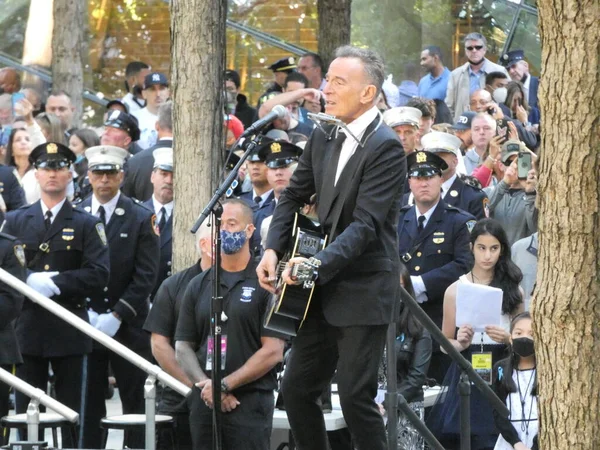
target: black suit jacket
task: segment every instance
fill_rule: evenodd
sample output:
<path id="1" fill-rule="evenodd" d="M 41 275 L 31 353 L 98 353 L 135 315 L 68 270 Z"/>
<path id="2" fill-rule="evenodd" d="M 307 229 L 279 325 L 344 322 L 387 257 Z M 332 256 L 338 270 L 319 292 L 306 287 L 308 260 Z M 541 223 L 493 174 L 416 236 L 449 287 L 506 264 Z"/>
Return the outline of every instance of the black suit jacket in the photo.
<path id="1" fill-rule="evenodd" d="M 110 254 L 110 265 L 111 269 L 109 281 L 104 292 L 90 296 L 88 306 L 100 314 L 115 310 L 123 320 L 116 337 L 127 327 L 142 328 L 148 313 L 149 298 L 157 277 L 159 261 L 159 237 L 155 229 L 155 217 L 152 211 L 122 194 L 118 198 L 116 207 L 106 227 L 106 231 Z M 77 206 L 91 213 L 91 197 Z"/>
<path id="2" fill-rule="evenodd" d="M 23 295 L 3 282 L 0 283 L 0 364 L 9 364 L 22 363 L 22 360 L 16 335 L 14 325 L 15 320 L 20 314 L 24 299 Z M 25 261 L 23 249 L 20 243 L 12 236 L 0 232 L 0 259 L 1 267 L 9 273 L 24 282 L 25 280 Z"/>
<path id="3" fill-rule="evenodd" d="M 21 186 L 14 173 L 14 168 L 7 166 L 0 165 L 0 193 L 6 205 L 7 211 L 15 210 L 26 204 L 25 194 Z M 0 222 L 4 221 L 4 213 L 0 211 Z"/>
<path id="4" fill-rule="evenodd" d="M 151 299 L 153 299 L 163 281 L 172 274 L 172 239 L 173 219 L 173 215 L 172 213 L 166 223 L 165 229 L 160 231 L 160 257 L 158 269 L 158 273 L 154 287 L 151 293 Z M 151 199 L 142 204 L 153 211 L 154 211 L 154 206 Z"/>
<path id="5" fill-rule="evenodd" d="M 144 202 L 150 199 L 153 193 L 153 186 L 150 180 L 154 164 L 153 151 L 159 148 L 172 147 L 173 141 L 169 139 L 160 139 L 155 145 L 136 154 L 127 161 L 125 177 L 121 191 L 128 197 L 137 199 Z"/>
<path id="6" fill-rule="evenodd" d="M 15 236 L 22 242 L 28 264 L 28 272 L 59 271 L 52 279 L 62 293 L 51 298 L 87 322 L 86 298 L 104 288 L 108 282 L 109 272 L 109 251 L 103 226 L 99 219 L 82 210 L 75 209 L 67 199 L 51 224 L 50 230 L 46 231 L 40 201 L 8 213 L 2 231 Z M 16 330 L 22 354 L 43 357 L 56 357 L 83 354 L 92 350 L 92 340 L 53 314 L 32 302 L 25 302 L 16 326 Z M 40 244 L 48 242 L 48 251 L 40 253 L 40 257 L 35 260 Z"/>
<path id="7" fill-rule="evenodd" d="M 528 103 L 530 107 L 537 108 L 539 109 L 538 100 L 539 78 L 531 75 L 529 75 L 531 78 L 529 88 Z"/>
<path id="8" fill-rule="evenodd" d="M 329 237 L 330 244 L 315 256 L 321 261 L 316 297 L 322 308 L 326 321 L 335 326 L 372 325 L 387 324 L 394 320 L 398 311 L 399 262 L 396 228 L 399 202 L 406 173 L 405 153 L 396 135 L 378 116 L 366 129 L 363 140 L 370 135 L 363 148 L 358 147 L 344 168 L 336 186 L 333 185 L 340 147 L 334 139 L 328 140 L 334 128 L 315 129 L 310 138 L 287 188 L 282 195 L 274 212 L 266 247 L 282 254 L 287 248 L 295 212 L 310 200 L 311 195 L 317 194 L 319 220 Z M 340 217 L 336 228 L 332 230 L 334 216 L 339 213 Z"/>

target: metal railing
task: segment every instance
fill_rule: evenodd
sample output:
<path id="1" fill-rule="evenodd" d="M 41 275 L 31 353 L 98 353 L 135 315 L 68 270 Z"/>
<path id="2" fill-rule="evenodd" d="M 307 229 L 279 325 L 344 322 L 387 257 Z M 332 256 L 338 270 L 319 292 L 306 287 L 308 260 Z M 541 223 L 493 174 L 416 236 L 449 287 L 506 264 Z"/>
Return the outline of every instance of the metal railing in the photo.
<path id="1" fill-rule="evenodd" d="M 155 436 L 156 425 L 155 420 L 156 379 L 185 397 L 190 394 L 191 389 L 167 373 L 160 367 L 151 363 L 122 344 L 98 330 L 63 307 L 39 293 L 0 267 L 0 280 L 20 292 L 32 301 L 60 318 L 69 324 L 136 366 L 148 374 L 144 387 L 146 421 L 145 446 L 146 450 L 155 450 L 156 445 Z"/>
<path id="2" fill-rule="evenodd" d="M 61 415 L 67 420 L 75 424 L 79 421 L 79 414 L 63 404 L 46 394 L 44 391 L 29 384 L 5 370 L 0 368 L 0 381 L 1 381 L 17 390 L 30 398 L 26 414 L 27 432 L 29 441 L 39 441 L 39 428 L 40 420 L 39 403 Z"/>

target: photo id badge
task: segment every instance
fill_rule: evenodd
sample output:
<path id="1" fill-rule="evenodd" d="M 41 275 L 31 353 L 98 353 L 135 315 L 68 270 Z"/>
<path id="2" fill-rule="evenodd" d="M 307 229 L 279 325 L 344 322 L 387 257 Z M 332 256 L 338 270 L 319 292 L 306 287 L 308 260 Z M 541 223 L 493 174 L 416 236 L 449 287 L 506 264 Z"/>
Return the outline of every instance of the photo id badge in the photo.
<path id="1" fill-rule="evenodd" d="M 475 371 L 483 380 L 489 384 L 492 384 L 492 353 L 488 352 L 476 352 L 472 354 L 472 366 Z"/>
<path id="2" fill-rule="evenodd" d="M 207 346 L 206 371 L 212 371 L 213 363 L 214 346 L 213 344 L 214 340 L 212 336 L 208 336 Z M 227 336 L 222 334 L 221 339 L 221 370 L 225 370 L 226 359 L 227 341 Z"/>

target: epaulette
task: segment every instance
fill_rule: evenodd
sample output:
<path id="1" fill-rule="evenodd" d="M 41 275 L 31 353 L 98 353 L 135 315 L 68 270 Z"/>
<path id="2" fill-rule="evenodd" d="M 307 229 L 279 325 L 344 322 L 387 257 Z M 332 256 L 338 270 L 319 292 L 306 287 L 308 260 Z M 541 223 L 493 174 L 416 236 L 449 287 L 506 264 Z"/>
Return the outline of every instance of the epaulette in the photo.
<path id="1" fill-rule="evenodd" d="M 14 236 L 6 233 L 0 232 L 0 238 L 3 238 L 8 240 L 15 241 L 17 240 L 17 237 Z"/>
<path id="2" fill-rule="evenodd" d="M 479 190 L 482 190 L 482 186 L 480 182 L 476 177 L 468 175 L 462 174 L 460 174 L 459 177 L 465 184 L 471 187 L 475 188 Z"/>
<path id="3" fill-rule="evenodd" d="M 153 213 L 154 215 L 155 211 L 153 209 L 146 205 L 142 201 L 132 197 L 129 197 L 134 203 L 147 210 Z"/>
<path id="4" fill-rule="evenodd" d="M 405 212 L 407 211 L 415 205 L 413 205 L 407 204 L 400 208 L 400 211 Z"/>
<path id="5" fill-rule="evenodd" d="M 460 212 L 462 211 L 458 208 L 452 205 L 450 205 L 446 203 L 445 206 L 446 206 L 446 210 L 454 211 L 456 212 Z"/>

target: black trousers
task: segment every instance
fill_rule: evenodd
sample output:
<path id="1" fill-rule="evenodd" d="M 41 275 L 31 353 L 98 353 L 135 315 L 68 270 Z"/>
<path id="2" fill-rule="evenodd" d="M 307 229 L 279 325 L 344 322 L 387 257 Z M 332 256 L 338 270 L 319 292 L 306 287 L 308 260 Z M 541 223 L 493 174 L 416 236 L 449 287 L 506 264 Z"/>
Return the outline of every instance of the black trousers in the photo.
<path id="1" fill-rule="evenodd" d="M 335 327 L 328 324 L 320 314 L 313 314 L 307 318 L 294 341 L 283 379 L 282 387 L 287 413 L 298 450 L 327 450 L 327 436 L 322 412 L 318 402 L 318 398 L 326 385 L 330 382 L 337 368 L 338 392 L 343 413 L 357 450 L 387 450 L 386 435 L 382 417 L 374 400 L 377 394 L 377 373 L 385 342 L 387 325 L 369 326 Z"/>
<path id="2" fill-rule="evenodd" d="M 145 410 L 144 393 L 144 383 L 147 376 L 143 371 L 116 354 L 103 348 L 94 348 L 93 352 L 88 355 L 88 384 L 83 435 L 83 444 L 84 448 L 98 449 L 103 448 L 102 433 L 100 426 L 101 419 L 106 416 L 106 405 L 105 394 L 109 373 L 108 368 L 110 364 L 116 379 L 122 406 L 123 414 L 144 414 Z M 145 447 L 145 433 L 143 429 L 134 431 L 126 431 L 124 437 L 124 446 L 137 449 Z"/>
<path id="3" fill-rule="evenodd" d="M 0 381 L 0 418 L 8 415 L 9 409 L 9 396 L 10 386 Z M 10 429 L 5 429 L 0 426 L 0 443 L 4 443 L 10 432 Z M 0 367 L 8 372 L 13 373 L 13 365 L 8 365 L 2 364 Z"/>
<path id="4" fill-rule="evenodd" d="M 85 400 L 87 364 L 85 355 L 75 355 L 62 357 L 46 358 L 37 356 L 23 355 L 23 364 L 17 367 L 17 376 L 32 385 L 46 392 L 50 365 L 54 374 L 56 395 L 57 400 L 80 414 L 80 423 L 84 423 L 83 405 Z M 62 429 L 62 448 L 81 448 L 81 440 L 80 427 L 78 427 L 79 442 L 74 442 L 69 429 Z M 30 399 L 26 396 L 16 391 L 16 413 L 25 413 Z M 42 428 L 40 428 L 40 436 L 42 436 Z M 40 405 L 40 411 L 45 409 Z"/>
<path id="5" fill-rule="evenodd" d="M 266 450 L 270 448 L 270 440 L 272 428 L 274 405 L 273 391 L 251 391 L 244 393 L 232 393 L 241 403 L 233 411 L 222 414 L 222 450 Z M 205 405 L 201 398 L 201 391 L 194 386 L 188 400 L 190 412 L 189 420 L 193 446 L 193 450 L 212 450 L 212 410 Z"/>

